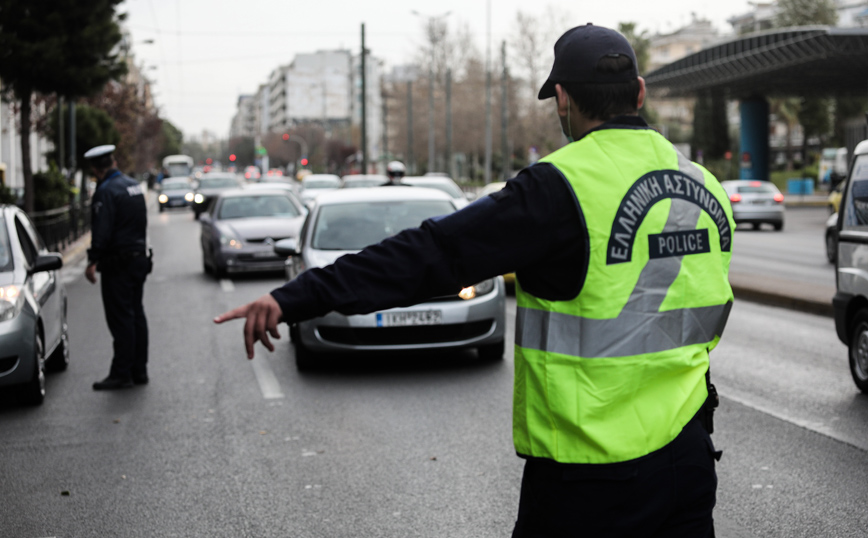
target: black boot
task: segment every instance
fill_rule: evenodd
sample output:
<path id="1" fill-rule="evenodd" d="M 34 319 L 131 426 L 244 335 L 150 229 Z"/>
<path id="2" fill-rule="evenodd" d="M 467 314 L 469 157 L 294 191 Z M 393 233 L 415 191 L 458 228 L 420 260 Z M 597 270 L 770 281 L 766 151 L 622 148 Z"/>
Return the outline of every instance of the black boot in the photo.
<path id="1" fill-rule="evenodd" d="M 93 384 L 93 390 L 97 391 L 106 390 L 113 390 L 124 389 L 133 387 L 133 381 L 128 378 L 117 378 L 109 376 L 104 379 Z"/>

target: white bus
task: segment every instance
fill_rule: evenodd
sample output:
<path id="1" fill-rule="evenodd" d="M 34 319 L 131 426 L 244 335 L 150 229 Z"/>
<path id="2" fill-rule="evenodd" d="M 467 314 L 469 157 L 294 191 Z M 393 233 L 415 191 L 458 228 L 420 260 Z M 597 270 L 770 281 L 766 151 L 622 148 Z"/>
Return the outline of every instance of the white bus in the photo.
<path id="1" fill-rule="evenodd" d="M 166 177 L 175 177 L 179 176 L 184 177 L 191 177 L 193 173 L 194 161 L 192 157 L 185 155 L 171 155 L 163 158 L 163 169 L 166 170 Z"/>

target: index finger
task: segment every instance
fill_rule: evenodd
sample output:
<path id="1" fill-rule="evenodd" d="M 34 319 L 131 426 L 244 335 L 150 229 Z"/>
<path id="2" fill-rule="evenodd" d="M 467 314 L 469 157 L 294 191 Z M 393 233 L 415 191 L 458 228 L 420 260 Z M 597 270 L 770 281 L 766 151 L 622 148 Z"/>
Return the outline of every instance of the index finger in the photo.
<path id="1" fill-rule="evenodd" d="M 218 316 L 213 319 L 214 323 L 219 324 L 230 320 L 242 318 L 246 317 L 249 305 L 244 305 L 224 313 Z"/>

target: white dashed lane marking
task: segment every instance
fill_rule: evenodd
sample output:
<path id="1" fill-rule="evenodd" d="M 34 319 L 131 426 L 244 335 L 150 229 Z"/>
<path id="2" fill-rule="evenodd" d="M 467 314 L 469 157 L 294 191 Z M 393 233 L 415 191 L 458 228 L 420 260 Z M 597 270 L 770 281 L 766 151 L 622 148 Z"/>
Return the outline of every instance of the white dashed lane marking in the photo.
<path id="1" fill-rule="evenodd" d="M 250 361 L 252 366 L 261 391 L 265 399 L 283 399 L 284 395 L 277 379 L 267 359 L 260 356 Z"/>

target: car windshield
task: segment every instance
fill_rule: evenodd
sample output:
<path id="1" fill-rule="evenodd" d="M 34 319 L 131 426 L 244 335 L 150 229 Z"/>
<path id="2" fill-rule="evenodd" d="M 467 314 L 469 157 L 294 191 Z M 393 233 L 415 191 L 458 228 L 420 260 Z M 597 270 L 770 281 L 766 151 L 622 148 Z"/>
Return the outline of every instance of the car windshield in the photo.
<path id="1" fill-rule="evenodd" d="M 313 179 L 309 180 L 305 180 L 303 183 L 303 189 L 315 189 L 334 188 L 338 188 L 340 184 L 339 180 L 335 179 Z"/>
<path id="2" fill-rule="evenodd" d="M 234 187 L 240 186 L 238 182 L 234 177 L 228 176 L 220 176 L 216 177 L 202 177 L 199 181 L 199 188 L 211 188 Z"/>
<path id="3" fill-rule="evenodd" d="M 764 183 L 754 184 L 753 183 L 748 185 L 737 185 L 737 192 L 742 194 L 749 193 L 769 193 L 773 194 L 777 192 L 776 188 L 773 185 Z"/>
<path id="4" fill-rule="evenodd" d="M 218 216 L 219 220 L 258 217 L 296 217 L 300 215 L 299 211 L 286 196 L 276 195 L 263 195 L 259 196 L 246 196 L 225 198 L 221 203 Z"/>
<path id="5" fill-rule="evenodd" d="M 185 181 L 164 181 L 161 187 L 163 191 L 168 191 L 189 190 L 190 186 L 189 182 Z"/>
<path id="6" fill-rule="evenodd" d="M 13 266 L 8 232 L 6 227 L 5 220 L 0 220 L 0 272 L 7 272 L 12 270 Z"/>
<path id="7" fill-rule="evenodd" d="M 450 202 L 443 200 L 421 200 L 417 201 L 399 201 L 339 204 L 323 206 L 319 209 L 311 247 L 322 250 L 359 250 L 369 245 L 375 244 L 405 229 L 419 226 L 425 219 L 453 212 L 454 208 Z"/>

